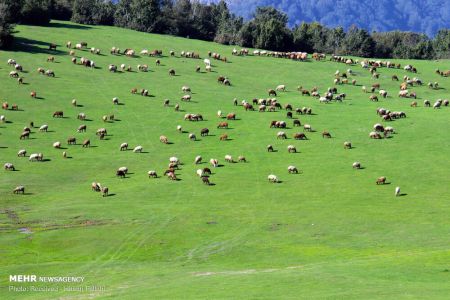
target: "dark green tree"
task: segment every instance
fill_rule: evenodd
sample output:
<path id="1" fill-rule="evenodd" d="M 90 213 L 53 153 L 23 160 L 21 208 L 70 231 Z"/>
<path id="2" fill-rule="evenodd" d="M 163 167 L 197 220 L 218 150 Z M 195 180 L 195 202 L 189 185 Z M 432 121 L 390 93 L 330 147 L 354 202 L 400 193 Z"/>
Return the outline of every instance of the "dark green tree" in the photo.
<path id="1" fill-rule="evenodd" d="M 356 26 L 352 26 L 348 31 L 345 37 L 342 42 L 342 53 L 345 55 L 353 55 L 363 57 L 372 57 L 374 53 L 375 47 L 375 43 L 371 36 L 370 36 L 366 30 L 357 28 Z"/>
<path id="2" fill-rule="evenodd" d="M 40 25 L 45 25 L 50 22 L 51 10 L 51 0 L 24 0 L 20 12 L 20 19 L 21 23 L 25 24 Z"/>

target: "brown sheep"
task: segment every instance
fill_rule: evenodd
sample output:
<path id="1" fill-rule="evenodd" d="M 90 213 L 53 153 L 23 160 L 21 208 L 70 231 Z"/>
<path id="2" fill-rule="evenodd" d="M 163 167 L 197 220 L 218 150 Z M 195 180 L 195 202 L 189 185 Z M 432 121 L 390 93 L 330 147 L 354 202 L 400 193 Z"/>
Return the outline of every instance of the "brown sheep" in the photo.
<path id="1" fill-rule="evenodd" d="M 329 132 L 325 131 L 322 132 L 322 137 L 325 138 L 326 137 L 327 138 L 331 138 L 331 134 Z"/>
<path id="2" fill-rule="evenodd" d="M 220 141 L 224 141 L 228 140 L 228 135 L 226 134 L 222 134 L 220 137 Z"/>
<path id="3" fill-rule="evenodd" d="M 386 177 L 382 176 L 383 177 L 379 177 L 376 181 L 377 186 L 378 185 L 381 184 L 385 184 L 386 182 Z"/>
<path id="4" fill-rule="evenodd" d="M 236 118 L 236 114 L 234 113 L 229 113 L 226 118 L 228 119 L 226 120 L 235 120 Z"/>

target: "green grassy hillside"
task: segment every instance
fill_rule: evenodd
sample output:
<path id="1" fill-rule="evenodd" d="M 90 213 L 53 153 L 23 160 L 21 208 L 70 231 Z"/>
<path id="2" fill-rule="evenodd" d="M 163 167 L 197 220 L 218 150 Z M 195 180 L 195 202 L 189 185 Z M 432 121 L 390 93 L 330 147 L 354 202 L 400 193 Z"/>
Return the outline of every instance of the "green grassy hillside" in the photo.
<path id="1" fill-rule="evenodd" d="M 436 109 L 423 107 L 423 100 L 449 99 L 450 80 L 435 74 L 434 69 L 450 70 L 450 61 L 394 61 L 403 65 L 410 63 L 417 67 L 418 74 L 408 73 L 402 69 L 379 68 L 380 78 L 375 80 L 358 65 L 351 66 L 358 85 L 337 85 L 338 91 L 348 95 L 343 103 L 322 104 L 315 98 L 301 95 L 295 89 L 300 85 L 307 89 L 317 86 L 322 93 L 332 86 L 335 70 L 345 72 L 348 66 L 326 60 L 301 62 L 265 57 L 233 57 L 231 47 L 194 40 L 140 33 L 117 28 L 80 26 L 70 23 L 54 22 L 48 27 L 18 26 L 14 50 L 0 52 L 0 100 L 18 104 L 20 111 L 2 110 L 8 122 L 0 124 L 0 163 L 12 162 L 18 171 L 0 171 L 0 299 L 294 299 L 302 298 L 375 299 L 446 299 L 449 294 L 450 163 L 449 108 Z M 233 99 L 267 98 L 267 90 L 285 83 L 288 91 L 279 93 L 277 99 L 282 105 L 289 103 L 296 107 L 312 107 L 313 115 L 293 115 L 316 130 L 304 141 L 293 140 L 293 134 L 304 130 L 293 127 L 284 110 L 261 113 L 233 106 Z M 85 276 L 83 286 L 103 286 L 105 291 L 65 292 L 62 287 L 80 284 L 33 284 L 42 287 L 60 287 L 56 292 L 12 292 L 10 285 L 31 287 L 31 283 L 9 283 L 9 274 L 35 274 L 39 276 Z M 410 107 L 411 99 L 398 98 L 399 82 L 391 81 L 392 74 L 418 76 L 425 85 L 409 89 L 418 93 L 418 108 Z M 96 70 L 73 64 L 64 43 L 70 40 L 74 44 L 82 40 L 101 50 L 101 55 L 75 50 L 78 59 L 83 56 L 96 61 Z M 141 50 L 162 49 L 161 66 L 155 66 L 155 57 L 130 57 L 109 55 L 111 46 Z M 198 168 L 193 162 L 197 154 L 206 162 L 216 157 L 223 166 L 213 169 L 207 162 L 199 166 L 212 168 L 211 186 L 204 185 L 195 173 Z M 369 86 L 377 81 L 389 94 L 388 98 L 372 103 L 361 90 L 362 85 Z M 393 126 L 397 133 L 386 139 L 372 140 L 367 136 L 376 122 Z M 184 163 L 176 173 L 180 181 L 172 181 L 162 176 L 171 156 L 177 156 Z M 405 112 L 408 117 L 384 123 L 376 113 L 378 107 Z M 108 72 L 108 65 L 125 63 L 137 70 L 137 64 L 149 64 L 150 72 Z M 13 68 L 5 63 L 12 57 L 24 67 L 24 85 L 7 76 Z M 213 60 L 212 72 L 203 72 L 208 50 L 228 56 L 228 63 Z M 225 114 L 235 112 L 238 119 L 229 121 L 230 129 L 216 129 L 219 109 Z M 277 140 L 278 129 L 269 128 L 271 120 L 286 120 L 288 140 Z M 28 154 L 42 152 L 47 161 L 34 163 L 16 155 L 19 149 L 26 149 Z M 109 187 L 109 198 L 90 190 L 93 180 Z M 32 120 L 35 125 L 28 140 L 18 140 L 22 130 Z M 145 153 L 118 150 L 123 141 L 134 147 L 142 144 Z M 192 87 L 192 102 L 181 102 L 183 84 Z M 183 121 L 185 113 L 201 113 L 206 120 L 197 122 Z M 247 163 L 225 163 L 226 154 L 246 157 Z M 148 89 L 152 97 L 133 96 L 130 91 L 134 87 Z M 200 52 L 201 60 L 179 57 L 182 50 Z M 124 179 L 116 178 L 115 170 L 126 165 L 131 173 Z M 52 78 L 38 74 L 37 67 L 54 70 L 56 77 Z M 108 130 L 108 137 L 101 141 L 94 133 L 103 126 Z M 216 83 L 219 75 L 227 76 L 233 84 L 229 87 Z M 13 195 L 13 188 L 21 184 L 26 187 L 26 195 Z M 272 172 L 283 182 L 271 185 L 266 178 Z M 302 170 L 302 174 L 287 174 L 289 164 Z M 101 117 L 113 113 L 117 121 L 104 123 Z M 376 186 L 375 180 L 385 175 L 389 184 Z M 439 81 L 440 89 L 429 89 L 425 83 Z M 52 112 L 63 110 L 66 118 L 52 118 Z M 148 170 L 156 170 L 160 178 L 148 179 Z M 200 129 L 210 128 L 210 137 L 200 137 Z M 66 139 L 75 136 L 79 144 L 67 146 Z M 80 142 L 90 138 L 92 147 L 83 149 Z M 299 153 L 289 154 L 286 147 L 295 144 Z M 403 197 L 394 197 L 395 186 L 401 186 Z M 59 44 L 57 51 L 47 51 L 49 42 Z M 159 142 L 159 135 L 166 135 L 173 144 Z M 38 132 L 42 124 L 49 124 L 49 133 Z M 80 124 L 88 125 L 85 133 L 75 132 Z M 354 149 L 343 149 L 343 141 L 351 141 Z M 354 161 L 360 161 L 364 169 L 351 169 Z M 195 133 L 199 140 L 195 142 L 188 140 L 188 133 Z M 59 140 L 65 149 L 53 149 L 52 144 Z M 83 111 L 89 120 L 79 121 L 76 116 Z M 271 143 L 278 152 L 268 153 L 265 147 Z M 331 132 L 332 139 L 321 138 L 324 130 Z M 229 134 L 229 141 L 218 141 L 222 133 Z M 112 97 L 118 97 L 122 105 L 113 105 Z M 45 61 L 49 55 L 55 55 L 55 63 Z M 163 99 L 170 99 L 170 107 L 163 107 Z M 30 91 L 36 91 L 39 99 L 30 98 Z M 185 133 L 176 132 L 176 125 L 182 125 Z M 168 76 L 171 68 L 176 70 L 177 76 Z M 174 111 L 175 103 L 180 103 L 181 111 Z M 202 73 L 194 72 L 197 65 L 202 66 Z M 70 105 L 75 97 L 80 107 Z M 171 49 L 177 53 L 175 57 L 168 56 Z M 63 159 L 63 150 L 70 158 Z"/>

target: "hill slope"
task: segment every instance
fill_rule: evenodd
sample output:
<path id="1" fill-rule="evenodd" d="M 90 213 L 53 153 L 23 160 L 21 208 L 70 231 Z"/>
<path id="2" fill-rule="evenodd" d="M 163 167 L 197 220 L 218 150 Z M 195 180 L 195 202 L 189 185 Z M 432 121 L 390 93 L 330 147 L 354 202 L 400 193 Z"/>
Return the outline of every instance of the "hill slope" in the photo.
<path id="1" fill-rule="evenodd" d="M 70 23 L 54 22 L 48 27 L 19 26 L 15 51 L 0 52 L 1 101 L 18 104 L 20 111 L 1 110 L 9 122 L 0 124 L 0 163 L 13 162 L 17 171 L 0 171 L 0 226 L 1 262 L 0 295 L 2 299 L 95 298 L 205 299 L 344 298 L 416 298 L 445 299 L 448 294 L 449 229 L 448 180 L 449 161 L 448 108 L 434 109 L 423 107 L 422 101 L 448 97 L 449 80 L 434 73 L 435 68 L 450 69 L 450 61 L 394 61 L 402 64 L 413 63 L 424 83 L 439 81 L 441 89 L 433 90 L 424 85 L 411 88 L 419 95 L 417 108 L 409 107 L 410 100 L 396 97 L 399 83 L 391 80 L 391 75 L 412 75 L 401 69 L 379 68 L 380 78 L 375 80 L 358 65 L 351 66 L 358 85 L 339 85 L 337 90 L 348 95 L 342 103 L 321 104 L 314 98 L 300 95 L 296 90 L 298 84 L 309 90 L 316 85 L 321 93 L 333 84 L 335 70 L 345 71 L 349 66 L 328 61 L 295 61 L 257 56 L 231 57 L 232 47 L 192 40 L 140 33 L 117 28 L 80 26 Z M 313 115 L 294 115 L 300 122 L 311 124 L 316 132 L 306 132 L 308 140 L 293 140 L 293 134 L 304 130 L 293 126 L 284 109 L 271 112 L 246 111 L 231 101 L 267 97 L 267 90 L 284 83 L 288 91 L 277 93 L 280 104 L 312 108 Z M 7 274 L 35 274 L 39 276 L 84 276 L 83 286 L 100 286 L 106 290 L 76 292 L 64 291 L 63 286 L 76 287 L 80 284 L 34 284 L 41 287 L 60 287 L 56 292 L 12 292 L 9 285 L 30 287 L 30 284 L 10 284 Z M 386 139 L 372 140 L 367 137 L 373 125 L 382 121 L 375 113 L 377 106 L 405 112 L 408 117 L 384 124 L 393 126 L 397 133 Z M 77 59 L 83 56 L 95 60 L 96 70 L 73 64 L 64 45 L 68 41 L 87 41 L 89 46 L 100 48 L 102 55 L 76 50 Z M 212 72 L 194 72 L 197 65 L 203 66 L 203 61 L 179 57 L 182 50 L 199 52 L 203 59 L 209 50 L 228 56 L 228 63 L 212 60 Z M 108 53 L 112 46 L 136 49 L 162 49 L 161 66 L 155 66 L 155 58 L 145 56 L 127 57 Z M 390 97 L 372 103 L 360 88 L 377 82 L 388 91 Z M 172 181 L 162 176 L 171 156 L 178 156 L 183 163 L 176 173 L 180 181 Z M 132 65 L 149 64 L 150 72 L 108 72 L 110 63 Z M 8 58 L 15 58 L 24 68 L 24 86 L 7 75 L 13 69 L 5 64 Z M 237 120 L 229 120 L 230 129 L 217 129 L 217 110 L 237 113 Z M 278 129 L 268 128 L 271 120 L 286 120 L 287 140 L 276 139 Z M 46 161 L 34 163 L 16 155 L 19 149 L 26 149 L 28 154 L 42 152 Z M 204 185 L 195 172 L 204 166 L 212 169 L 211 186 Z M 203 159 L 218 158 L 222 167 L 212 168 L 209 164 L 193 165 L 195 155 L 202 155 Z M 109 187 L 109 198 L 90 190 L 92 181 Z M 192 88 L 192 102 L 180 102 L 183 84 Z M 144 152 L 119 151 L 119 144 L 143 145 Z M 20 133 L 31 121 L 35 122 L 30 139 L 19 140 Z M 226 154 L 246 157 L 248 163 L 225 163 Z M 203 114 L 204 121 L 192 122 L 182 120 L 186 113 Z M 130 171 L 125 179 L 116 178 L 115 170 L 126 165 Z M 36 73 L 38 67 L 55 70 L 55 79 Z M 12 195 L 11 189 L 20 184 L 25 184 L 27 195 Z M 131 95 L 133 87 L 149 89 L 151 96 Z M 229 87 L 216 83 L 219 75 L 226 75 L 233 84 Z M 95 133 L 101 126 L 109 130 L 105 140 L 100 140 Z M 270 185 L 266 176 L 275 173 L 282 182 Z M 390 184 L 376 186 L 375 179 L 385 175 Z M 302 172 L 288 175 L 288 165 L 296 165 Z M 102 115 L 115 114 L 116 121 L 102 122 Z M 406 195 L 394 198 L 395 186 L 400 186 Z M 154 179 L 147 176 L 148 170 L 156 170 L 161 177 Z M 53 111 L 63 110 L 65 118 L 52 118 Z M 159 138 L 164 133 L 173 144 L 161 144 Z M 50 42 L 59 44 L 57 52 L 47 51 Z M 288 144 L 295 145 L 300 153 L 287 153 Z M 66 138 L 77 137 L 77 145 L 66 145 Z M 353 170 L 353 161 L 360 161 L 365 169 Z M 353 149 L 343 150 L 343 141 L 352 141 Z M 210 136 L 200 137 L 201 128 L 210 128 Z M 76 130 L 80 124 L 87 124 L 87 131 L 79 134 Z M 80 145 L 85 138 L 92 140 L 90 149 Z M 65 149 L 54 149 L 51 144 L 59 140 Z M 331 132 L 332 139 L 321 138 L 322 130 Z M 49 132 L 38 132 L 38 126 L 48 124 Z M 187 139 L 190 132 L 197 134 L 198 142 Z M 270 153 L 265 150 L 270 143 L 278 151 Z M 88 116 L 84 121 L 76 119 L 81 111 Z M 223 132 L 229 135 L 228 141 L 218 141 Z M 56 63 L 46 62 L 48 55 L 55 55 Z M 29 98 L 30 91 L 36 91 L 39 99 Z M 112 97 L 118 97 L 121 105 L 113 105 Z M 163 107 L 163 99 L 170 99 L 170 107 Z M 175 103 L 181 104 L 181 111 L 175 112 Z M 184 134 L 176 131 L 179 124 L 183 126 Z M 168 76 L 172 67 L 178 76 Z M 80 107 L 70 105 L 75 97 Z M 168 55 L 170 50 L 177 52 L 175 58 Z M 72 158 L 62 158 L 63 150 Z"/>

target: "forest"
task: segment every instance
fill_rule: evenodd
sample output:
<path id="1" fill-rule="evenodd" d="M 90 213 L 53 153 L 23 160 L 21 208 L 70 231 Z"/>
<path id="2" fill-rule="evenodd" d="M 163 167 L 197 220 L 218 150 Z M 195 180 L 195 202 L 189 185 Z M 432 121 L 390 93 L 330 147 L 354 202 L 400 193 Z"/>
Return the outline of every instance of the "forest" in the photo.
<path id="1" fill-rule="evenodd" d="M 387 0 L 371 3 L 376 14 L 371 17 L 364 17 L 358 13 L 363 11 L 358 1 L 336 1 L 314 1 L 303 1 L 299 4 L 289 6 L 290 1 L 248 1 L 230 2 L 230 6 L 223 0 L 214 3 L 186 0 L 124 0 L 116 1 L 94 0 L 0 0 L 0 47 L 8 47 L 13 41 L 14 24 L 47 25 L 51 19 L 68 20 L 82 24 L 116 26 L 146 32 L 165 34 L 246 47 L 258 48 L 277 51 L 293 51 L 316 52 L 340 55 L 352 55 L 364 57 L 417 59 L 435 59 L 450 58 L 450 29 L 444 27 L 450 10 L 444 7 L 450 3 L 443 1 L 424 1 L 419 4 L 405 5 L 412 1 L 395 1 L 394 9 L 387 9 Z M 409 14 L 407 20 L 402 11 L 401 7 L 408 7 Z M 416 30 L 434 35 L 431 39 L 427 34 L 398 30 Z M 321 15 L 320 22 L 313 21 L 312 15 Z M 233 11 L 241 11 L 245 17 L 236 15 Z M 422 8 L 428 2 L 437 5 Z M 367 26 L 378 30 L 369 32 Z M 421 15 L 432 10 L 436 17 L 431 12 L 426 16 Z M 393 14 L 395 18 L 389 17 L 385 14 Z"/>

